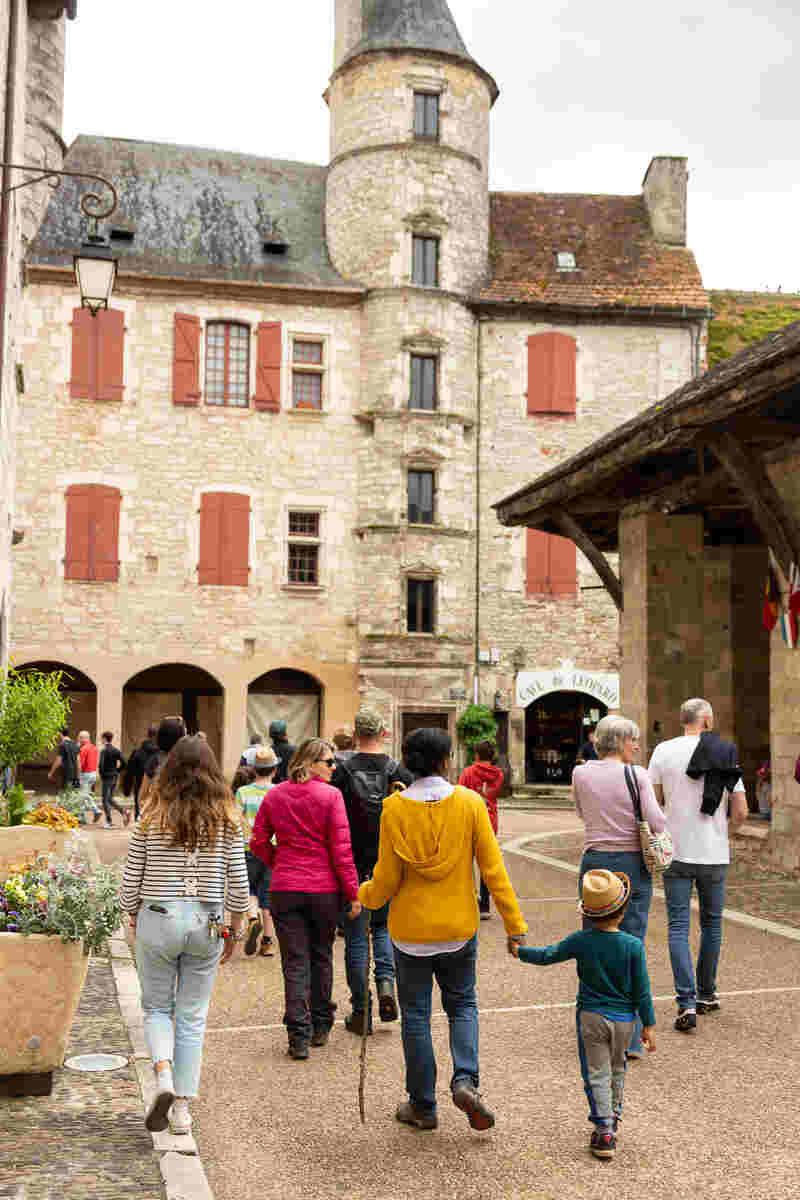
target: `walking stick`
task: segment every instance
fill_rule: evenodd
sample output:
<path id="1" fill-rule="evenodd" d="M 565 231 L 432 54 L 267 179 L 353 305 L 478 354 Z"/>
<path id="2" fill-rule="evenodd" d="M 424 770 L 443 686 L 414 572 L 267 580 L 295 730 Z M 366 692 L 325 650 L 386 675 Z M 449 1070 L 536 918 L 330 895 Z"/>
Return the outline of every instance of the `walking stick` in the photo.
<path id="1" fill-rule="evenodd" d="M 366 944 L 367 948 L 364 985 L 365 1003 L 360 1055 L 359 1102 L 359 1108 L 361 1123 L 365 1124 L 366 1119 L 365 1108 L 365 1092 L 367 1057 L 367 1040 L 369 1032 L 371 1001 L 369 987 L 371 950 L 370 929 L 370 923 L 368 918 L 366 932 Z"/>

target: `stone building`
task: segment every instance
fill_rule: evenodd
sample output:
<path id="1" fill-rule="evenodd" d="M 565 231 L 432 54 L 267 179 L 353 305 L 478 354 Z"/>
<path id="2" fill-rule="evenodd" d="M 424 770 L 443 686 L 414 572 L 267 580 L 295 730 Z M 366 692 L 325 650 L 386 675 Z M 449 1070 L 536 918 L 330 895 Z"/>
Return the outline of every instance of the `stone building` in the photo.
<path id="1" fill-rule="evenodd" d="M 404 731 L 423 722 L 449 727 L 474 697 L 495 709 L 517 781 L 567 777 L 586 723 L 618 702 L 618 615 L 590 562 L 566 538 L 503 529 L 490 507 L 495 500 L 694 377 L 704 366 L 708 300 L 686 238 L 687 170 L 684 158 L 654 158 L 639 196 L 492 194 L 488 182 L 490 117 L 499 87 L 466 49 L 444 0 L 336 0 L 336 46 L 329 88 L 330 163 L 323 167 L 194 148 L 80 136 L 68 151 L 68 165 L 107 176 L 119 188 L 120 206 L 105 230 L 121 257 L 112 308 L 94 321 L 78 312 L 69 280 L 69 251 L 82 232 L 68 184 L 54 198 L 28 259 L 26 394 L 21 416 L 19 504 L 26 536 L 20 548 L 15 660 L 63 664 L 71 672 L 77 722 L 122 732 L 128 748 L 154 716 L 180 708 L 233 766 L 249 729 L 284 713 L 293 737 L 346 724 L 365 701 L 385 713 L 397 752 Z"/>
<path id="2" fill-rule="evenodd" d="M 76 0 L 0 0 L 0 127 L 3 131 L 2 156 L 3 163 L 60 166 L 65 147 L 61 137 L 64 73 L 64 17 L 76 17 Z M 0 676 L 7 667 L 12 615 L 12 547 L 19 538 L 15 501 L 15 448 L 18 395 L 25 388 L 21 346 L 23 262 L 25 251 L 35 232 L 50 194 L 46 184 L 39 183 L 20 191 L 11 191 L 30 176 L 9 165 L 3 168 L 0 202 Z"/>

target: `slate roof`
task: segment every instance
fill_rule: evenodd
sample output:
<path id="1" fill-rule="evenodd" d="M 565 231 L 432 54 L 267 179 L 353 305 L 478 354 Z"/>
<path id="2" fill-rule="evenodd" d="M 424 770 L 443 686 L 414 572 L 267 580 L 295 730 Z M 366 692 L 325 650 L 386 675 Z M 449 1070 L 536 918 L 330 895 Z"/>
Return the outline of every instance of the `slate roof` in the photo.
<path id="1" fill-rule="evenodd" d="M 94 172 L 111 180 L 119 191 L 119 207 L 110 220 L 101 224 L 101 233 L 120 228 L 134 231 L 132 243 L 111 242 L 120 255 L 120 272 L 160 277 L 238 281 L 309 288 L 345 289 L 358 294 L 360 286 L 339 276 L 329 261 L 324 232 L 326 167 L 207 149 L 109 138 L 79 136 L 71 146 L 64 162 L 64 170 Z M 88 221 L 79 208 L 79 199 L 93 186 L 87 182 L 65 178 L 50 203 L 44 219 L 26 257 L 31 265 L 72 266 L 72 255 L 89 231 Z M 288 242 L 286 255 L 266 254 L 262 243 L 270 239 Z"/>
<path id="2" fill-rule="evenodd" d="M 343 64 L 364 53 L 382 50 L 426 50 L 444 54 L 478 65 L 469 53 L 453 18 L 446 0 L 364 0 L 364 36 L 345 56 Z M 488 76 L 493 89 L 493 99 L 499 94 L 496 83 Z"/>
<path id="3" fill-rule="evenodd" d="M 708 310 L 708 300 L 693 253 L 687 248 L 666 246 L 655 241 L 643 196 L 620 196 L 502 192 L 490 195 L 491 275 L 477 297 L 482 301 L 500 301 L 577 308 L 659 308 Z M 558 271 L 556 264 L 557 251 L 573 251 L 578 268 L 575 272 Z"/>

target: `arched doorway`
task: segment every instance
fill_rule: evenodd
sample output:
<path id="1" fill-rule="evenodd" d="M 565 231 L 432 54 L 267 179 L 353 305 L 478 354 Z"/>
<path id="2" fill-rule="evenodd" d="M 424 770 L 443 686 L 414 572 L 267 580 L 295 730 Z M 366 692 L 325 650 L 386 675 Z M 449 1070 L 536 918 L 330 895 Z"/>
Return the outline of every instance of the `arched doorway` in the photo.
<path id="1" fill-rule="evenodd" d="M 257 734 L 267 743 L 269 726 L 273 720 L 282 719 L 286 721 L 288 738 L 292 744 L 298 745 L 306 738 L 320 736 L 323 688 L 319 681 L 308 673 L 292 669 L 279 669 L 267 672 L 251 682 L 248 688 L 247 719 L 248 740 Z"/>
<path id="2" fill-rule="evenodd" d="M 97 691 L 94 682 L 80 670 L 63 662 L 42 660 L 24 663 L 14 668 L 21 673 L 35 670 L 47 673 L 58 671 L 64 672 L 60 691 L 70 702 L 70 714 L 67 721 L 71 736 L 76 739 L 78 732 L 85 730 L 91 733 L 93 742 L 97 742 Z M 53 794 L 57 793 L 61 782 L 58 775 L 55 781 L 49 781 L 46 776 L 55 753 L 51 750 L 26 763 L 20 765 L 16 779 L 27 789 Z"/>
<path id="3" fill-rule="evenodd" d="M 202 668 L 183 663 L 171 663 L 155 666 L 140 672 L 127 681 L 123 691 L 122 730 L 122 752 L 126 757 L 145 738 L 149 726 L 158 724 L 164 716 L 182 715 L 190 734 L 202 730 L 206 735 L 208 743 L 219 760 L 221 752 L 223 721 L 223 689 L 216 678 Z"/>
<path id="4" fill-rule="evenodd" d="M 586 730 L 609 712 L 605 704 L 587 693 L 575 691 L 554 691 L 539 696 L 528 705 L 525 716 L 526 782 L 532 783 L 569 784 L 580 746 L 586 739 Z"/>

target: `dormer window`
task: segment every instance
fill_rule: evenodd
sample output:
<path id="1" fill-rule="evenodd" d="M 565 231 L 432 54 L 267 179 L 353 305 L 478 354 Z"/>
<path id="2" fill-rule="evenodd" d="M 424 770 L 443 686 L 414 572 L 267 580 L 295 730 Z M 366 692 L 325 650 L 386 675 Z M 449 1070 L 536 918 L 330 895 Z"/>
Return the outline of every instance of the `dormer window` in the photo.
<path id="1" fill-rule="evenodd" d="M 567 272 L 577 270 L 576 258 L 574 252 L 568 251 L 558 251 L 556 254 L 556 264 L 557 270 Z"/>

